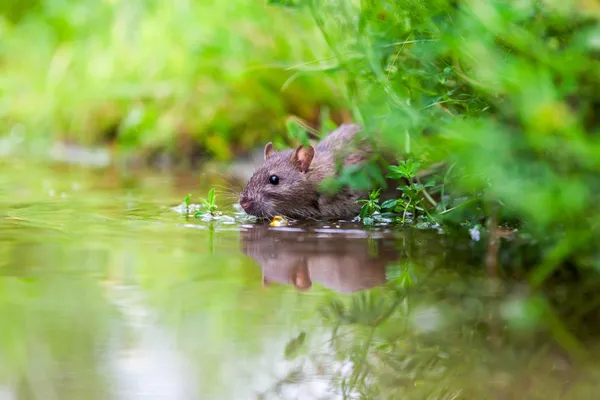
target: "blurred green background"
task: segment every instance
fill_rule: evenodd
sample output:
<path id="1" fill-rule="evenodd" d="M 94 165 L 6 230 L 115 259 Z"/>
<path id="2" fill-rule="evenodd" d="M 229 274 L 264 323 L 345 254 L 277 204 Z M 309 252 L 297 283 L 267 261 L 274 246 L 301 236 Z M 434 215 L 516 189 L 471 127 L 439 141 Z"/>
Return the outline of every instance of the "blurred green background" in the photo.
<path id="1" fill-rule="evenodd" d="M 590 0 L 502 1 L 333 0 L 209 1 L 29 0 L 0 5 L 0 121 L 2 154 L 44 156 L 55 142 L 108 146 L 118 158 L 136 156 L 146 160 L 161 154 L 184 165 L 199 159 L 233 160 L 268 140 L 291 144 L 285 125 L 291 118 L 316 129 L 351 120 L 363 124 L 367 133 L 378 135 L 401 156 L 411 156 L 426 164 L 445 160 L 450 167 L 437 181 L 444 184 L 444 193 L 468 201 L 442 205 L 444 220 L 482 222 L 482 217 L 497 213 L 500 221 L 526 222 L 525 230 L 541 240 L 549 240 L 547 272 L 569 258 L 582 265 L 598 268 L 600 254 L 597 249 L 600 154 L 597 111 L 600 106 L 600 5 Z"/>
<path id="2" fill-rule="evenodd" d="M 72 140 L 81 144 L 98 144 L 115 141 L 121 150 L 151 151 L 160 150 L 178 157 L 190 156 L 195 148 L 211 156 L 230 158 L 236 148 L 246 149 L 282 129 L 284 117 L 291 114 L 314 120 L 320 105 L 339 103 L 334 81 L 324 75 L 299 76 L 287 69 L 295 64 L 331 55 L 330 51 L 307 15 L 293 14 L 284 9 L 269 7 L 259 1 L 127 1 L 42 1 L 3 2 L 0 9 L 0 58 L 2 62 L 1 91 L 2 95 L 1 116 L 2 130 L 24 129 L 32 145 L 47 146 L 51 140 Z"/>

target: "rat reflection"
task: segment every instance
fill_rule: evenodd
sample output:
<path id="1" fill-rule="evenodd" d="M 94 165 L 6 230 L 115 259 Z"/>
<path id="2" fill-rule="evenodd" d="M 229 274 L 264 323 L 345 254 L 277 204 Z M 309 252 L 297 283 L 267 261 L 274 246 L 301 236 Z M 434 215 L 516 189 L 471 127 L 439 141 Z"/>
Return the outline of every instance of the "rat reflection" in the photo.
<path id="1" fill-rule="evenodd" d="M 288 284 L 293 285 L 298 291 L 305 291 L 311 288 L 314 282 L 337 291 L 350 293 L 374 287 L 386 282 L 386 266 L 398 258 L 391 240 L 379 239 L 368 239 L 364 237 L 353 237 L 340 231 L 333 231 L 329 234 L 308 230 L 271 228 L 265 225 L 254 225 L 241 233 L 242 249 L 245 254 L 255 259 L 261 265 L 263 276 L 263 284 L 268 287 L 271 283 Z"/>

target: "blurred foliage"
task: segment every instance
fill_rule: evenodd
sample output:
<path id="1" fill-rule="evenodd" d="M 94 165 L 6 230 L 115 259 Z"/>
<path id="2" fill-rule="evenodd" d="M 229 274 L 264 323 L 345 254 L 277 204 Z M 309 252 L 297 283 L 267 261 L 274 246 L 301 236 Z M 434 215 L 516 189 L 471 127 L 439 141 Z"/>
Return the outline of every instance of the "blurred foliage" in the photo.
<path id="1" fill-rule="evenodd" d="M 544 243 L 545 260 L 531 278 L 538 285 L 567 260 L 582 267 L 600 269 L 600 254 L 598 248 L 600 213 L 596 211 L 600 195 L 600 157 L 598 107 L 600 103 L 600 46 L 600 7 L 597 3 L 579 0 L 506 2 L 493 0 L 479 1 L 435 1 L 383 0 L 341 1 L 298 0 L 293 2 L 296 15 L 310 14 L 336 57 L 312 65 L 312 69 L 344 77 L 344 93 L 356 119 L 365 125 L 367 132 L 380 135 L 391 147 L 428 165 L 445 160 L 451 168 L 441 182 L 444 197 L 439 210 L 447 222 L 471 220 L 478 224 L 485 215 L 497 214 L 500 222 L 512 222 Z"/>
<path id="2" fill-rule="evenodd" d="M 204 150 L 215 157 L 230 158 L 237 146 L 248 148 L 284 126 L 284 119 L 289 113 L 314 122 L 317 104 L 335 104 L 331 79 L 321 74 L 308 77 L 285 68 L 307 60 L 328 56 L 329 50 L 310 25 L 308 16 L 290 15 L 285 9 L 271 8 L 249 0 L 191 2 L 187 0 L 168 2 L 149 0 L 121 1 L 30 0 L 1 2 L 0 7 L 0 129 L 9 133 L 22 126 L 34 145 L 46 145 L 53 139 L 73 140 L 83 144 L 94 144 L 116 138 L 120 149 L 127 151 L 135 147 L 150 151 L 161 150 L 185 157 Z"/>

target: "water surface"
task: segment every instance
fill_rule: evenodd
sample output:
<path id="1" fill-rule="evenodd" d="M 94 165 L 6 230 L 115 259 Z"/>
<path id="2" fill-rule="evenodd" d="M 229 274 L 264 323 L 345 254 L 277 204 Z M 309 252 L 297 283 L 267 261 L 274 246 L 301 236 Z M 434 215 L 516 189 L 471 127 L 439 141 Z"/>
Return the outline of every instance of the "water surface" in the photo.
<path id="1" fill-rule="evenodd" d="M 479 256 L 485 246 L 466 235 L 444 235 L 436 230 L 369 228 L 348 221 L 300 223 L 280 228 L 245 222 L 204 222 L 182 216 L 172 210 L 190 192 L 193 200 L 217 186 L 218 200 L 226 214 L 232 215 L 236 189 L 223 175 L 211 172 L 186 174 L 139 171 L 124 173 L 111 169 L 97 170 L 71 167 L 13 163 L 3 165 L 0 177 L 0 380 L 0 399 L 296 399 L 389 398 L 440 399 L 593 398 L 598 389 L 595 362 L 577 361 L 551 329 L 535 329 L 517 325 L 530 289 L 521 280 L 501 280 L 488 276 Z M 585 344 L 585 353 L 594 357 L 594 340 Z M 565 327 L 559 317 L 554 327 Z"/>

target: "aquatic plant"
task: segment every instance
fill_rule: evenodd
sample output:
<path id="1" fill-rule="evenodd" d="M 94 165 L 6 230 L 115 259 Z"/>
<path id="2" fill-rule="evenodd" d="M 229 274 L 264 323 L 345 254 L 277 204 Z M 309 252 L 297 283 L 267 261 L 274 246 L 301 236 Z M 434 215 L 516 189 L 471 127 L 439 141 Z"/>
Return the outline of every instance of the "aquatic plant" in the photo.
<path id="1" fill-rule="evenodd" d="M 211 188 L 208 193 L 207 198 L 200 198 L 201 206 L 200 210 L 195 212 L 194 217 L 198 218 L 208 214 L 212 216 L 218 216 L 219 212 L 217 211 L 218 207 L 216 201 L 215 189 Z"/>
<path id="2" fill-rule="evenodd" d="M 189 212 L 189 208 L 191 199 L 191 194 L 187 194 L 182 204 L 183 208 L 183 210 L 186 214 Z"/>
<path id="3" fill-rule="evenodd" d="M 211 188 L 208 193 L 207 198 L 199 198 L 200 204 L 192 204 L 191 199 L 191 194 L 187 194 L 182 202 L 175 210 L 187 216 L 192 215 L 196 218 L 202 218 L 206 217 L 215 218 L 221 217 L 222 213 L 218 210 L 218 206 L 216 202 L 215 188 Z M 227 217 L 227 219 L 231 219 L 231 217 Z"/>

